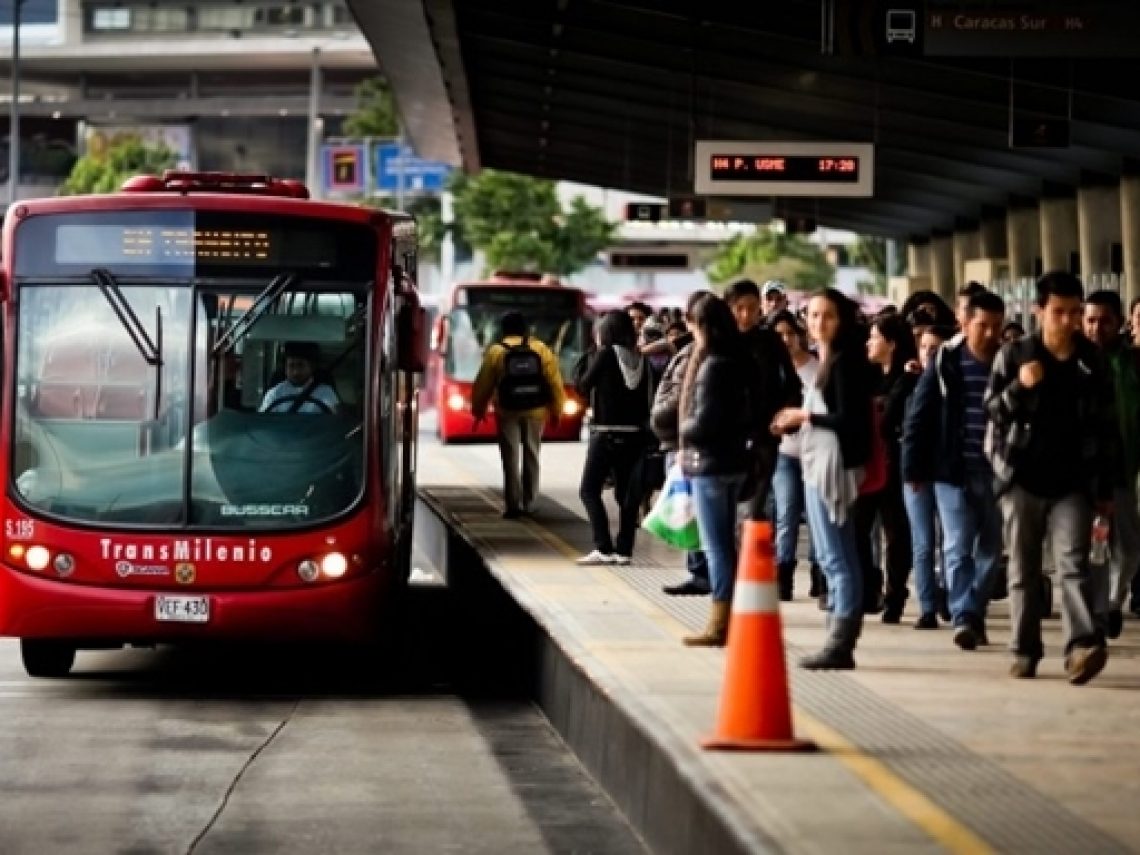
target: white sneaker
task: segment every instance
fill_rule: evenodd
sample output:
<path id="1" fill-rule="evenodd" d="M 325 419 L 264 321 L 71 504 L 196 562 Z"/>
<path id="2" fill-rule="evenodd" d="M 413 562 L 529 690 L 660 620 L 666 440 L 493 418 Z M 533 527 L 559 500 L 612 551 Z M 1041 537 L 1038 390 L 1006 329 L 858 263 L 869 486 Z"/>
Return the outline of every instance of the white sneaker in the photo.
<path id="1" fill-rule="evenodd" d="M 581 566 L 587 566 L 608 565 L 614 562 L 612 557 L 595 549 L 588 554 L 578 559 L 576 563 Z"/>
<path id="2" fill-rule="evenodd" d="M 615 553 L 610 556 L 610 563 L 619 566 L 629 566 L 631 563 L 631 557 Z"/>

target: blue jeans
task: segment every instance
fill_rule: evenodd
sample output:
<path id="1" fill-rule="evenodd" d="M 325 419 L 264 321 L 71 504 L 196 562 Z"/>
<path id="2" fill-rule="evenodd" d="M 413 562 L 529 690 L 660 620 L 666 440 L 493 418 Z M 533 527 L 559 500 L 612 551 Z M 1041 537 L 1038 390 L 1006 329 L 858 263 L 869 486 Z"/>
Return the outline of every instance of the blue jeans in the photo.
<path id="1" fill-rule="evenodd" d="M 710 578 L 712 600 L 722 602 L 731 602 L 738 555 L 736 536 L 737 502 L 745 477 L 744 473 L 722 475 L 696 476 L 691 479 L 702 550 L 707 561 Z"/>
<path id="2" fill-rule="evenodd" d="M 935 570 L 935 516 L 936 512 L 934 490 L 932 484 L 923 484 L 917 492 L 907 483 L 903 488 L 903 496 L 910 525 L 914 576 L 920 608 L 923 614 L 935 614 L 937 607 L 936 599 L 937 585 Z"/>
<path id="3" fill-rule="evenodd" d="M 992 488 L 993 475 L 987 464 L 968 466 L 964 484 L 960 487 L 943 483 L 935 483 L 935 494 L 943 530 L 946 574 L 950 608 L 954 624 L 961 625 L 974 620 L 983 620 L 991 591 L 995 570 L 1002 546 L 1002 518 Z"/>
<path id="4" fill-rule="evenodd" d="M 862 569 L 858 555 L 853 517 L 853 508 L 848 508 L 848 516 L 842 526 L 836 525 L 830 518 L 825 504 L 816 488 L 806 485 L 805 492 L 807 514 L 813 542 L 821 568 L 827 579 L 830 610 L 836 618 L 861 618 L 863 611 L 863 592 Z"/>
<path id="5" fill-rule="evenodd" d="M 703 552 L 699 550 L 688 550 L 686 554 L 686 568 L 691 577 L 709 582 L 709 571 L 707 561 Z M 665 467 L 667 472 L 673 467 L 677 459 L 677 451 L 668 451 L 665 457 Z"/>
<path id="6" fill-rule="evenodd" d="M 773 494 L 775 501 L 775 553 L 778 566 L 795 565 L 797 560 L 796 553 L 800 526 L 805 510 L 804 486 L 801 462 L 799 458 L 779 453 L 777 460 L 773 483 Z M 809 561 L 814 565 L 816 561 L 809 525 Z"/>

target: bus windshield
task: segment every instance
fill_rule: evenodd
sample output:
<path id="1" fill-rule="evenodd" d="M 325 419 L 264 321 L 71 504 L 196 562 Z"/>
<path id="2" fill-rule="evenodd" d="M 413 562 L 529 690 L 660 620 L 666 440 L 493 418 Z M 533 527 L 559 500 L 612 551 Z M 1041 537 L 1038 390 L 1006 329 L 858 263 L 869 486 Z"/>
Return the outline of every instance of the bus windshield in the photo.
<path id="1" fill-rule="evenodd" d="M 551 288 L 527 288 L 515 286 L 500 288 L 482 287 L 464 289 L 464 300 L 449 311 L 445 350 L 444 369 L 448 378 L 469 383 L 476 378 L 485 348 L 500 339 L 499 324 L 503 314 L 509 311 L 520 311 L 526 320 L 530 335 L 546 344 L 558 358 L 562 378 L 570 378 L 575 363 L 585 349 L 588 323 L 582 308 L 579 291 Z"/>
<path id="2" fill-rule="evenodd" d="M 17 498 L 31 510 L 68 521 L 234 530 L 294 527 L 324 521 L 351 508 L 362 495 L 364 446 L 362 429 L 370 283 L 308 283 L 300 276 L 280 276 L 271 292 L 263 277 L 199 278 L 183 282 L 105 274 L 100 288 L 88 281 L 26 278 L 19 285 L 13 487 Z"/>

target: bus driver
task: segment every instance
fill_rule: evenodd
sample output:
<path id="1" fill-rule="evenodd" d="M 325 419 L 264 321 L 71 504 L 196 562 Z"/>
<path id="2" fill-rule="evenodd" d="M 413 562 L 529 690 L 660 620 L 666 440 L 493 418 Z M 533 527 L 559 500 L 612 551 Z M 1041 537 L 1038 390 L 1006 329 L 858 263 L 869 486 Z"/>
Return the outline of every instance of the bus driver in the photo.
<path id="1" fill-rule="evenodd" d="M 309 342 L 287 342 L 284 347 L 286 378 L 267 392 L 259 408 L 259 412 L 321 414 L 334 414 L 339 404 L 338 396 L 332 386 L 317 379 L 315 373 L 320 354 L 316 344 Z"/>

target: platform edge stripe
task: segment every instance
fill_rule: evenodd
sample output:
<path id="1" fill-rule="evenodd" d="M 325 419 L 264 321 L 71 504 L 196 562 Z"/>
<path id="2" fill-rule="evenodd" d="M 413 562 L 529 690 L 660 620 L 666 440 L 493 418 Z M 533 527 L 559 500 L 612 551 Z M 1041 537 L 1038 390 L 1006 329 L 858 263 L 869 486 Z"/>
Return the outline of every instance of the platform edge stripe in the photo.
<path id="1" fill-rule="evenodd" d="M 817 742 L 820 747 L 839 760 L 896 811 L 950 852 L 962 855 L 996 855 L 996 850 L 965 825 L 935 803 L 919 789 L 908 783 L 883 763 L 863 751 L 832 728 L 796 706 L 794 710 L 795 719 L 801 731 Z"/>
<path id="2" fill-rule="evenodd" d="M 732 615 L 777 614 L 779 598 L 775 582 L 737 581 L 732 601 Z"/>

